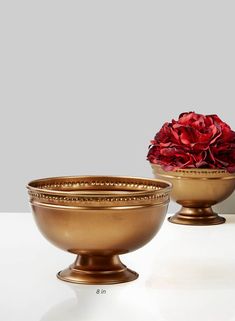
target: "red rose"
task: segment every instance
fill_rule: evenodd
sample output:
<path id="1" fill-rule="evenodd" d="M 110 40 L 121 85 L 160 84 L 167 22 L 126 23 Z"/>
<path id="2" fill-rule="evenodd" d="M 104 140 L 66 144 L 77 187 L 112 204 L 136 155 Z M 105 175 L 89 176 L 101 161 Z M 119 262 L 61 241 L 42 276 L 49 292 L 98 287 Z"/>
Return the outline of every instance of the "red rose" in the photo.
<path id="1" fill-rule="evenodd" d="M 231 172 L 235 172 L 235 132 L 216 115 L 205 115 L 197 114 L 194 112 L 181 113 L 178 120 L 174 120 L 170 123 L 165 123 L 152 141 L 150 147 L 147 158 L 151 163 L 161 165 L 166 170 L 173 170 L 179 168 L 214 168 L 225 169 Z"/>

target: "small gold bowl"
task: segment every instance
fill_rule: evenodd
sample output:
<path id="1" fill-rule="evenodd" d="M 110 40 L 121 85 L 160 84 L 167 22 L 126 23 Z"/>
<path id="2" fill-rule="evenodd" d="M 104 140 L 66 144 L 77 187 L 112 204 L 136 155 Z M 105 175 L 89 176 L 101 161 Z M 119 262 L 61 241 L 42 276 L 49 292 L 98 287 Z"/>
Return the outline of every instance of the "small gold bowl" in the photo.
<path id="1" fill-rule="evenodd" d="M 156 178 L 163 178 L 171 182 L 173 186 L 171 197 L 174 201 L 183 207 L 174 215 L 169 218 L 170 222 L 178 224 L 193 225 L 211 225 L 224 223 L 225 219 L 217 214 L 212 210 L 211 206 L 216 204 L 226 199 L 230 195 L 231 195 L 235 188 L 235 174 L 228 173 L 226 170 L 214 169 L 180 169 L 173 171 L 164 171 L 159 165 L 151 164 L 152 166 L 153 172 Z"/>
<path id="2" fill-rule="evenodd" d="M 77 255 L 76 261 L 68 268 L 58 273 L 57 277 L 62 280 L 75 283 L 92 284 L 110 284 L 130 281 L 137 278 L 138 274 L 132 271 L 122 264 L 118 255 L 134 251 L 149 242 L 159 230 L 164 220 L 169 202 L 169 196 L 171 189 L 171 184 L 161 180 L 126 177 L 82 176 L 77 177 L 63 177 L 49 178 L 31 181 L 28 185 L 31 206 L 37 224 L 42 234 L 52 243 L 59 248 Z"/>

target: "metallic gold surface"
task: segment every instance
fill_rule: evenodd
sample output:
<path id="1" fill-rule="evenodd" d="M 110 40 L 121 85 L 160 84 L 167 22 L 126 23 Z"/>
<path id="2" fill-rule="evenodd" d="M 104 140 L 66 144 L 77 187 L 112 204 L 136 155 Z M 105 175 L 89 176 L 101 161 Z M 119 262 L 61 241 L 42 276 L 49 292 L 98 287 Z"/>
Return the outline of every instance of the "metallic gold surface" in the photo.
<path id="1" fill-rule="evenodd" d="M 64 177 L 50 178 L 32 181 L 27 185 L 34 217 L 41 232 L 48 240 L 56 246 L 66 251 L 76 254 L 77 258 L 74 264 L 57 274 L 59 279 L 70 282 L 88 284 L 108 284 L 126 282 L 137 278 L 138 274 L 128 269 L 121 262 L 118 255 L 133 251 L 144 245 L 152 239 L 160 228 L 164 220 L 167 210 L 171 188 L 171 184 L 160 180 L 125 177 L 82 176 L 78 177 Z"/>
<path id="2" fill-rule="evenodd" d="M 235 185 L 235 174 L 231 174 L 224 170 L 202 169 L 181 169 L 174 171 L 165 171 L 158 165 L 152 164 L 153 172 L 156 178 L 163 178 L 172 183 L 173 187 L 171 195 L 172 200 L 183 206 L 175 215 L 169 218 L 170 222 L 178 224 L 193 225 L 212 225 L 224 223 L 225 219 L 212 211 L 211 206 L 216 204 L 224 200 L 234 191 Z"/>

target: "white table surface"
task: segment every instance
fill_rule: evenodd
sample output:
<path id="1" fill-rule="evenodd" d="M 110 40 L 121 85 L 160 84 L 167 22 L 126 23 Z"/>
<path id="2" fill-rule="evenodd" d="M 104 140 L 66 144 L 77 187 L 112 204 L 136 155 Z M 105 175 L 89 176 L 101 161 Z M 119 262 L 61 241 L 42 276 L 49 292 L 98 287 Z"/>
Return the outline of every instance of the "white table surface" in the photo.
<path id="1" fill-rule="evenodd" d="M 118 285 L 98 286 L 74 285 L 57 280 L 56 273 L 73 262 L 75 256 L 62 251 L 58 249 L 45 240 L 38 230 L 30 213 L 0 213 L 0 321 L 68 321 L 73 320 L 80 321 L 92 320 L 145 321 L 185 321 L 228 321 L 235 320 L 235 215 L 226 215 L 227 223 L 221 225 L 205 227 L 181 226 L 170 223 L 166 220 L 157 236 L 146 246 L 134 252 L 121 256 L 122 262 L 139 273 L 140 277 L 135 281 Z M 106 294 L 95 294 L 98 289 Z"/>

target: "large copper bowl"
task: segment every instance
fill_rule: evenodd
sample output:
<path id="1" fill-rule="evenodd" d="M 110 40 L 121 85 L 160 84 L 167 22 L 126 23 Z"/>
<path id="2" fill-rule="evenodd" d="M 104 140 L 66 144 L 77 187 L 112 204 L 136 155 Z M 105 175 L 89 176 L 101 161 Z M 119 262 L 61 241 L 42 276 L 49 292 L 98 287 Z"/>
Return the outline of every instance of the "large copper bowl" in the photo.
<path id="1" fill-rule="evenodd" d="M 77 255 L 76 261 L 68 268 L 58 273 L 58 278 L 69 282 L 91 284 L 108 284 L 126 282 L 137 278 L 138 274 L 132 271 L 122 264 L 118 255 L 133 251 L 144 245 L 152 239 L 161 227 L 166 214 L 169 201 L 169 195 L 171 188 L 171 184 L 160 180 L 124 177 L 83 176 L 85 177 L 60 177 L 35 180 L 29 183 L 28 187 L 32 209 L 36 222 L 42 234 L 52 243 L 59 248 Z"/>
<path id="2" fill-rule="evenodd" d="M 172 183 L 173 187 L 171 195 L 172 200 L 173 200 L 182 206 L 180 210 L 174 215 L 169 218 L 170 222 L 178 224 L 193 225 L 211 225 L 224 223 L 225 219 L 213 211 L 212 206 L 224 200 L 231 195 L 235 188 L 235 174 L 228 173 L 226 170 L 214 169 L 180 169 L 173 171 L 165 171 L 158 165 L 152 164 L 153 172 L 156 178 L 166 179 Z"/>

